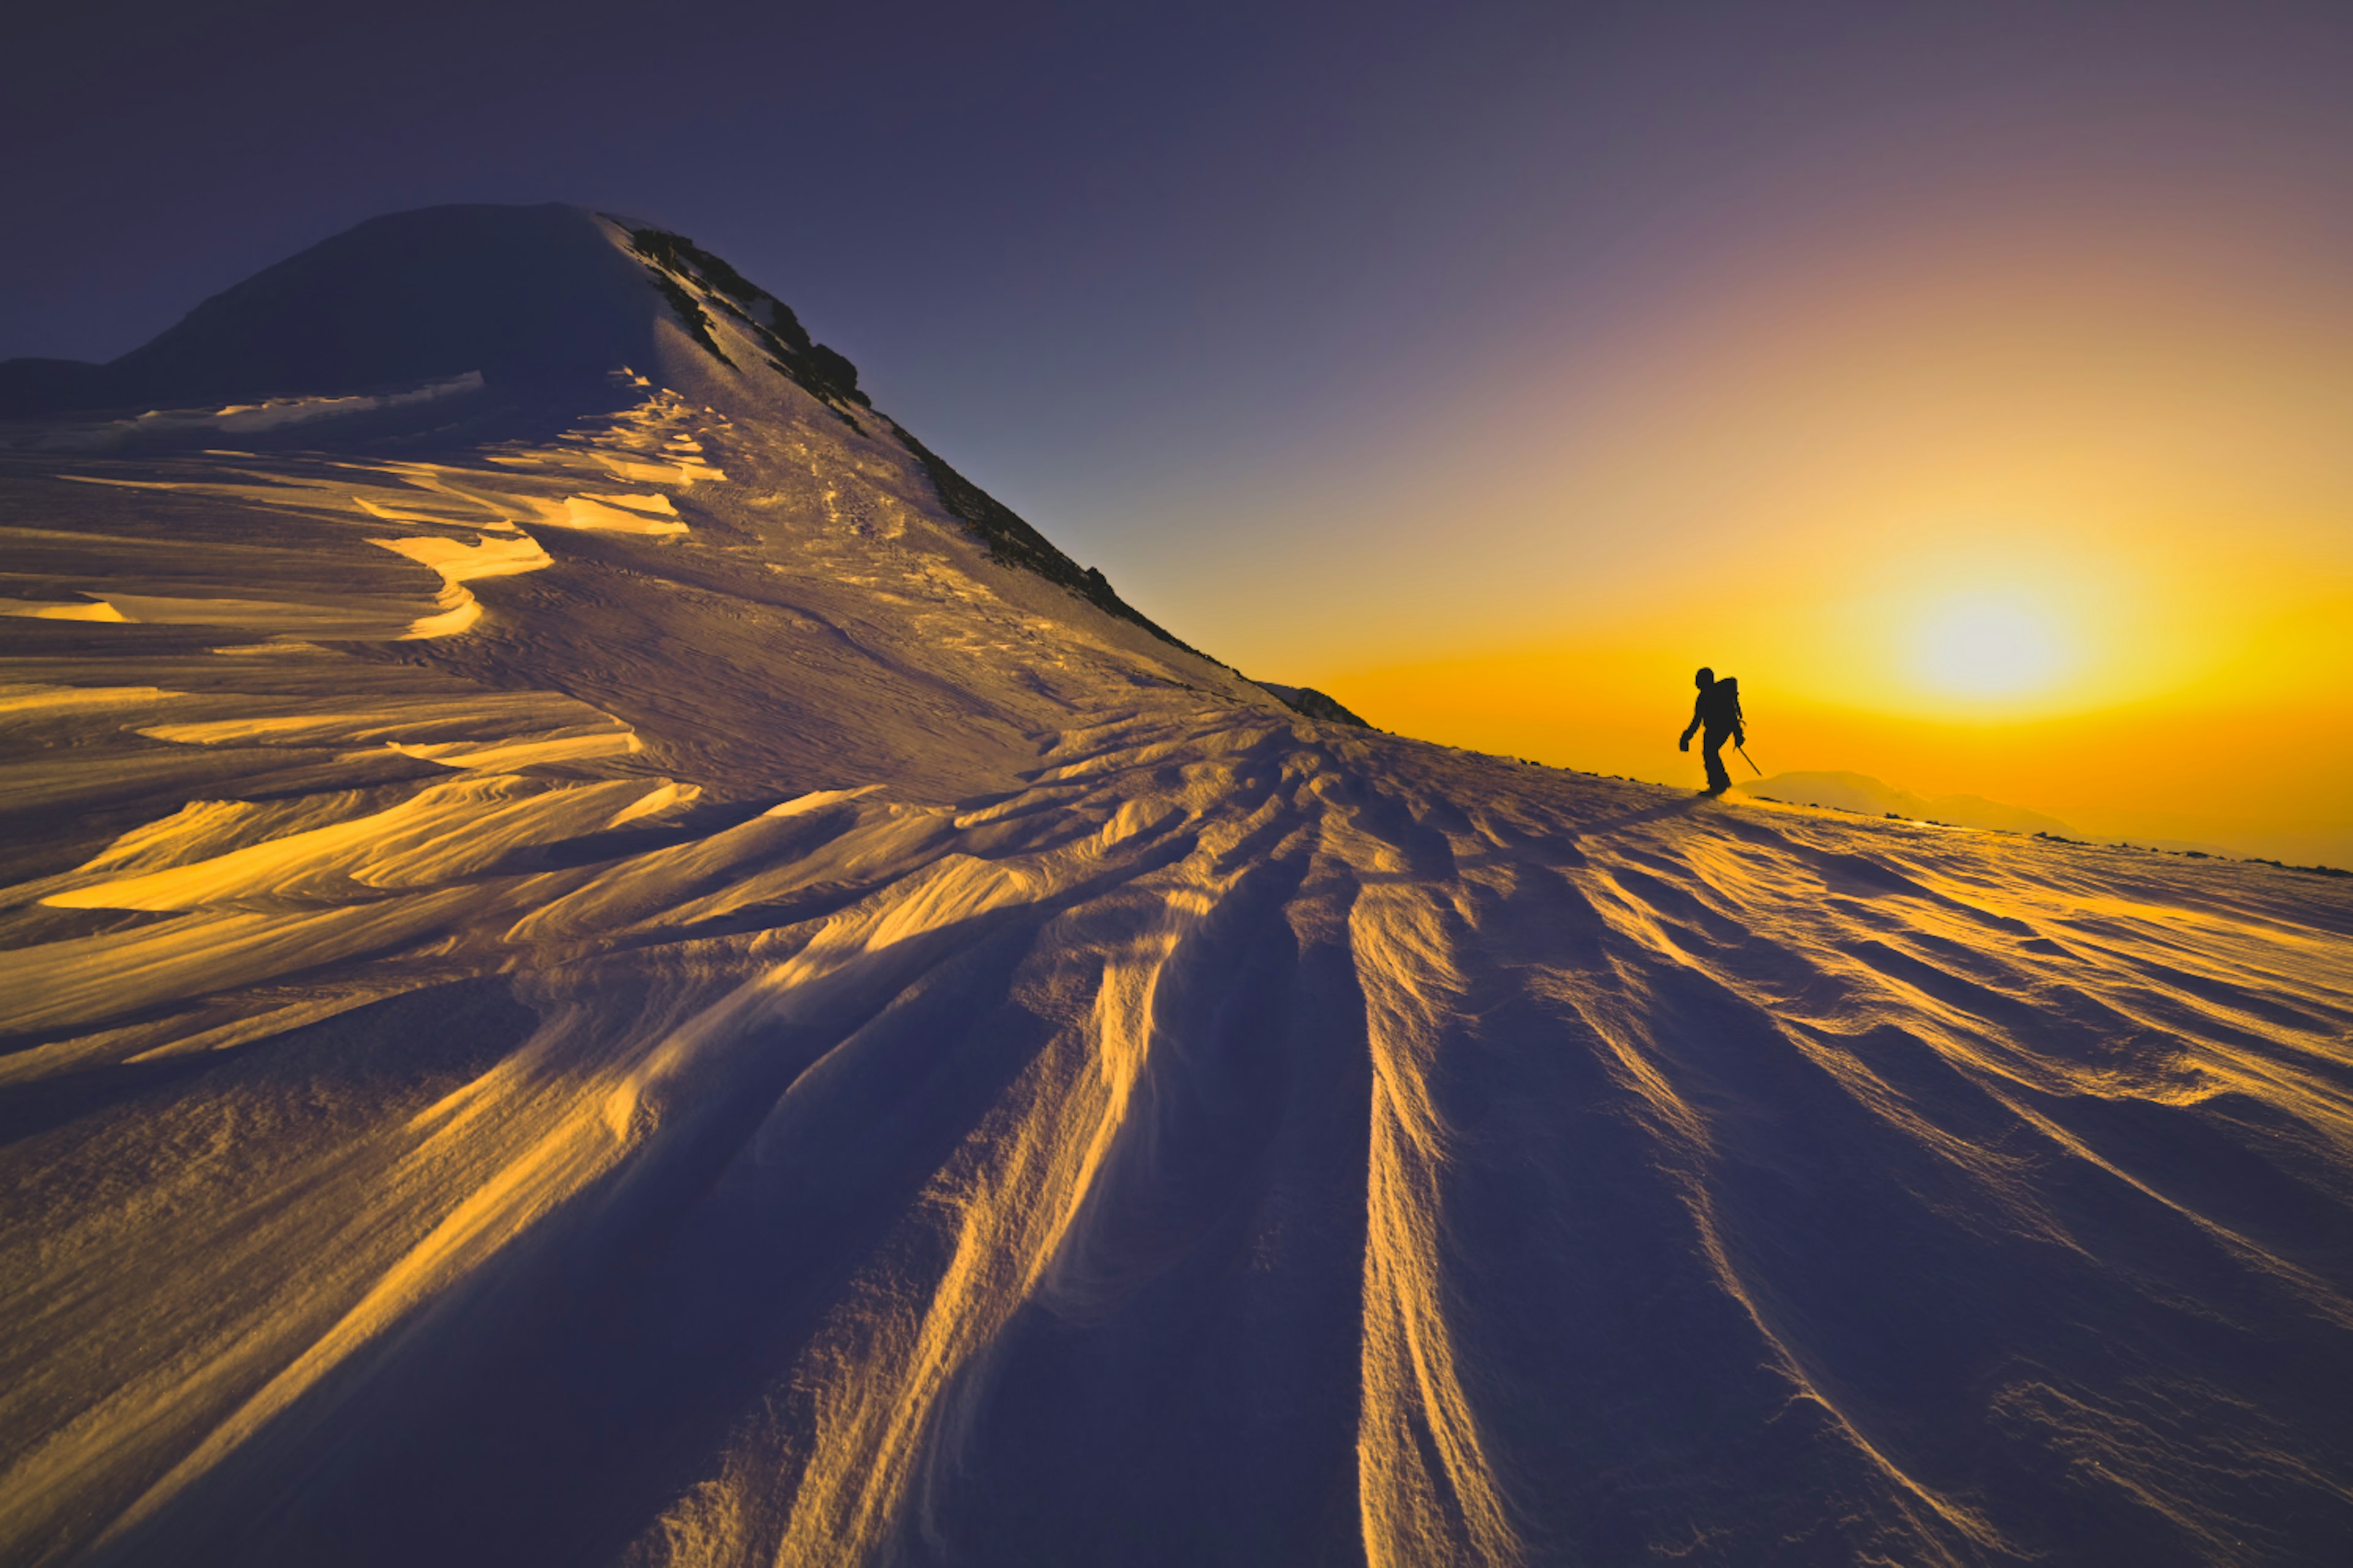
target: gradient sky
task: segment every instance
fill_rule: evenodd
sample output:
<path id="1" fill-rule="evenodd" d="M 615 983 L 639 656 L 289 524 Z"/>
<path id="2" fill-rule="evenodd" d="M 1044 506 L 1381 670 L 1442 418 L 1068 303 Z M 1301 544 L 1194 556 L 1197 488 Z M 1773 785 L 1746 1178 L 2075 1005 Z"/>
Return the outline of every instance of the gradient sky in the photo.
<path id="1" fill-rule="evenodd" d="M 1317 685 L 1400 731 L 1639 777 L 1697 781 L 1672 748 L 1698 661 L 1740 673 L 1767 770 L 1852 768 L 1924 793 L 1978 792 L 2084 826 L 2345 865 L 2353 847 L 2353 5 L 2249 4 L 825 6 L 113 5 L 99 0 L 11 26 L 20 68 L 0 109 L 11 244 L 0 249 L 0 353 L 111 358 L 255 269 L 375 213 L 442 202 L 571 200 L 659 220 L 727 257 L 859 363 L 877 402 L 1178 634 L 1260 676 Z"/>

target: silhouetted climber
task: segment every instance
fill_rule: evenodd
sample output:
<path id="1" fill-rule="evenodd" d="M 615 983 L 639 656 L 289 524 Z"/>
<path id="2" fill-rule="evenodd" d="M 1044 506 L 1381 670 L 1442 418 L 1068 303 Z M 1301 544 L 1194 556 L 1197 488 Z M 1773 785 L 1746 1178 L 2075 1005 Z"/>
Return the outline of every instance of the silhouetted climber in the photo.
<path id="1" fill-rule="evenodd" d="M 1745 729 L 1736 677 L 1715 678 L 1711 668 L 1704 667 L 1695 672 L 1695 684 L 1698 689 L 1692 722 L 1680 737 L 1679 749 L 1688 752 L 1694 732 L 1703 731 L 1703 754 L 1708 780 L 1707 795 L 1716 795 L 1729 788 L 1732 781 L 1719 752 L 1728 738 L 1736 747 L 1745 745 Z"/>

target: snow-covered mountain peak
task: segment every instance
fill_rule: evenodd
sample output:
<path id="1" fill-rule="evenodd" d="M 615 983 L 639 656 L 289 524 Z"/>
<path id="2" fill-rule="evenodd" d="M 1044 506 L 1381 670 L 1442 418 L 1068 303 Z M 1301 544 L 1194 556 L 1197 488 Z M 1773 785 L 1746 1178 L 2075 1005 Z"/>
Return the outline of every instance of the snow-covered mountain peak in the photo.
<path id="1" fill-rule="evenodd" d="M 63 451 L 148 451 L 225 447 L 332 447 L 423 455 L 512 441 L 541 445 L 621 416 L 653 387 L 682 396 L 744 450 L 838 447 L 851 471 L 890 468 L 896 487 L 920 496 L 997 562 L 1044 578 L 1103 611 L 1184 647 L 1122 599 L 1100 571 L 1082 566 L 871 404 L 847 355 L 812 338 L 790 306 L 682 235 L 576 206 L 444 205 L 369 219 L 210 299 L 150 343 L 104 366 L 31 360 L 0 363 L 0 411 L 31 422 L 0 427 L 0 447 Z"/>
<path id="2" fill-rule="evenodd" d="M 345 398 L 474 376 L 495 396 L 580 413 L 594 407 L 607 376 L 625 369 L 695 381 L 718 398 L 754 410 L 774 402 L 780 378 L 840 406 L 866 405 L 849 360 L 810 337 L 790 307 L 682 235 L 570 205 L 448 205 L 389 215 L 361 223 L 207 300 L 153 342 L 105 365 L 18 360 L 0 365 L 0 413 L 45 418 L 92 410 Z M 679 353 L 685 343 L 703 351 L 705 363 Z"/>

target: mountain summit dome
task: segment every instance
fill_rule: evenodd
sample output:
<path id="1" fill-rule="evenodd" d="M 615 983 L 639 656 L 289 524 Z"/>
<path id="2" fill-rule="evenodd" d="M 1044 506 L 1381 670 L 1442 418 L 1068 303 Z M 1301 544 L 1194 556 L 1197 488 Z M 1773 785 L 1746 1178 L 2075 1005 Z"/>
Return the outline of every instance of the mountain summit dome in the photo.
<path id="1" fill-rule="evenodd" d="M 479 373 L 492 385 L 582 377 L 649 362 L 665 305 L 643 267 L 615 243 L 612 226 L 586 209 L 565 205 L 432 207 L 368 219 L 209 299 L 150 342 L 102 366 L 58 360 L 13 361 L 0 366 L 0 408 L 17 416 L 137 405 L 165 406 L 276 397 L 335 395 Z"/>

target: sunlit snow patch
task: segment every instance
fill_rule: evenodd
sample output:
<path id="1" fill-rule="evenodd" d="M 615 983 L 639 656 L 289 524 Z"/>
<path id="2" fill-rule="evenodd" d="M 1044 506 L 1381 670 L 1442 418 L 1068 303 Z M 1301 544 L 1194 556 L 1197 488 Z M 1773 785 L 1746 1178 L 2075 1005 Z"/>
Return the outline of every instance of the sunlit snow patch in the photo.
<path id="1" fill-rule="evenodd" d="M 0 598 L 0 617 L 109 623 L 124 623 L 131 618 L 104 598 L 83 602 L 31 601 Z"/>

